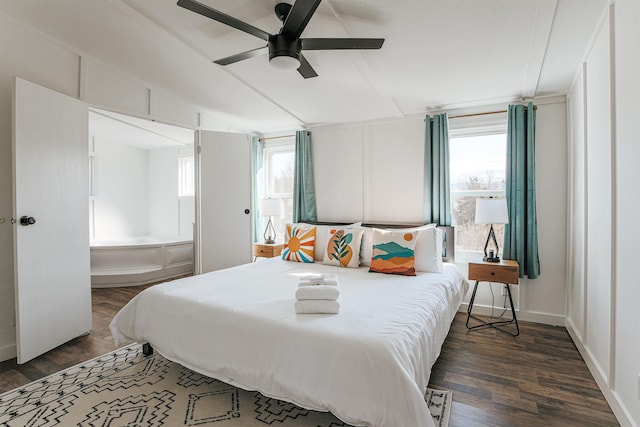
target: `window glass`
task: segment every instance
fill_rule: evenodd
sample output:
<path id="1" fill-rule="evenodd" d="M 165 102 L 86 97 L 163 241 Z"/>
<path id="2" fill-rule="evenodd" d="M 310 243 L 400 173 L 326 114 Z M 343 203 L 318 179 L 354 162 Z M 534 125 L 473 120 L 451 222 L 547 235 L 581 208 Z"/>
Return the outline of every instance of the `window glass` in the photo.
<path id="1" fill-rule="evenodd" d="M 506 133 L 500 132 L 472 136 L 468 134 L 464 136 L 450 138 L 450 179 L 452 219 L 455 230 L 456 255 L 463 259 L 467 256 L 476 255 L 483 251 L 488 234 L 490 224 L 475 224 L 475 213 L 476 199 L 480 197 L 504 197 L 505 191 L 506 137 Z M 503 224 L 495 224 L 494 229 L 498 243 L 502 251 L 503 237 Z"/>
<path id="2" fill-rule="evenodd" d="M 182 157 L 179 157 L 178 170 L 178 197 L 187 197 L 195 195 L 195 165 L 194 156 L 186 156 Z"/>
<path id="3" fill-rule="evenodd" d="M 286 223 L 291 223 L 293 216 L 293 190 L 295 158 L 295 141 L 293 137 L 280 139 L 276 142 L 266 142 L 264 150 L 264 165 L 266 188 L 264 197 L 279 199 L 281 202 L 281 216 L 272 218 L 277 234 L 279 241 L 283 237 L 285 230 Z"/>

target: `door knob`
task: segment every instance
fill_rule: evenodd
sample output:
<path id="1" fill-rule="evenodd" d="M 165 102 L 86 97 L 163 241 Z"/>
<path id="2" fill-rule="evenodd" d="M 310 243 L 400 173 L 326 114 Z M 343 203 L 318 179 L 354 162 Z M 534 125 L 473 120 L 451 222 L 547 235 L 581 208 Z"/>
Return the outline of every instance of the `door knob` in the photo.
<path id="1" fill-rule="evenodd" d="M 249 209 L 245 209 L 244 212 L 245 214 L 249 214 L 250 212 L 250 210 Z"/>
<path id="2" fill-rule="evenodd" d="M 36 223 L 36 222 L 35 218 L 26 216 L 22 216 L 20 219 L 20 224 L 24 226 L 32 225 Z"/>

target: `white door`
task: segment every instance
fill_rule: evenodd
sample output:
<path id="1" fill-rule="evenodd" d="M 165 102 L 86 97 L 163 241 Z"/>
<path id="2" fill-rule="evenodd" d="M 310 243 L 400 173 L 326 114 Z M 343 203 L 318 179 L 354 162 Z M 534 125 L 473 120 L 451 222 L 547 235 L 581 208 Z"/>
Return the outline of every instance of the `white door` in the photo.
<path id="1" fill-rule="evenodd" d="M 16 79 L 14 95 L 14 136 L 13 141 L 14 177 L 14 237 L 17 361 L 23 363 L 91 330 L 91 300 L 89 251 L 88 176 L 88 108 L 85 103 L 21 79 Z M 35 223 L 21 226 L 20 217 L 32 217 Z"/>
<path id="2" fill-rule="evenodd" d="M 196 243 L 196 270 L 198 274 L 251 262 L 252 257 L 251 202 L 251 147 L 248 135 L 207 131 L 199 131 L 196 136 L 197 151 L 199 151 L 197 166 L 198 183 L 196 201 L 196 226 L 197 230 Z"/>

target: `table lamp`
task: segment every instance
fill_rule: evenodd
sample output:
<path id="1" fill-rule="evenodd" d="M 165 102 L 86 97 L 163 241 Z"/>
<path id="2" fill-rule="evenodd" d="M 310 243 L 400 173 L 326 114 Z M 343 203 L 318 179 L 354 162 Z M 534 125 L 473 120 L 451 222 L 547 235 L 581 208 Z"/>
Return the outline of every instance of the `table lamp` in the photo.
<path id="1" fill-rule="evenodd" d="M 271 244 L 275 243 L 276 235 L 276 231 L 271 219 L 272 216 L 280 216 L 280 199 L 274 199 L 268 198 L 266 199 L 260 199 L 259 206 L 260 214 L 269 218 L 265 229 L 264 236 L 264 242 L 267 244 Z"/>
<path id="2" fill-rule="evenodd" d="M 479 224 L 490 224 L 490 230 L 484 248 L 484 256 L 483 260 L 489 262 L 500 262 L 499 249 L 492 224 L 505 224 L 509 222 L 508 217 L 508 210 L 505 198 L 478 198 L 476 201 L 475 222 Z M 493 249 L 488 249 L 491 241 L 495 247 L 495 253 Z"/>

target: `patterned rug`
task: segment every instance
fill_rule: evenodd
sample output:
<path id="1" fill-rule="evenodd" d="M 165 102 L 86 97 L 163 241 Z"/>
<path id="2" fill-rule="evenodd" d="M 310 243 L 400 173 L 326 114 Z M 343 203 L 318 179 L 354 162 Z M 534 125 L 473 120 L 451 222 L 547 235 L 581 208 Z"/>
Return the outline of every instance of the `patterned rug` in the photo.
<path id="1" fill-rule="evenodd" d="M 286 427 L 335 427 L 347 425 L 329 413 L 307 410 L 292 404 L 266 397 L 257 392 L 249 392 L 194 372 L 164 358 L 156 353 L 145 358 L 139 345 L 131 345 L 0 395 L 0 426 L 22 427 L 75 426 L 143 427 L 150 426 L 187 426 L 246 427 L 272 425 Z M 448 426 L 451 403 L 451 391 L 428 390 L 425 397 L 437 427 Z"/>

